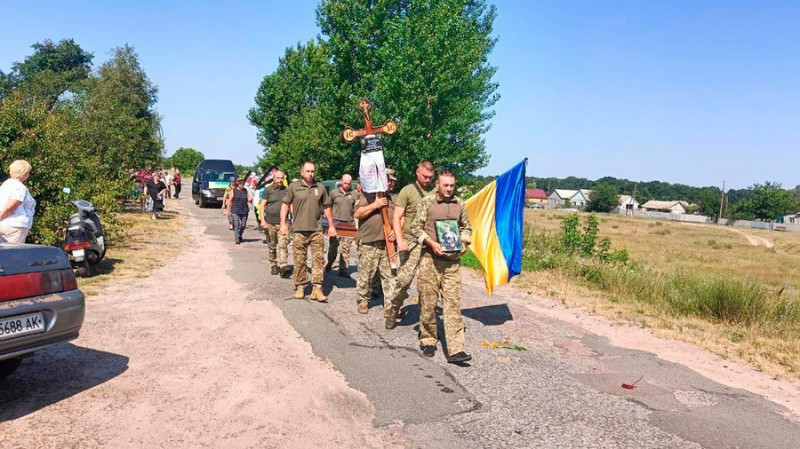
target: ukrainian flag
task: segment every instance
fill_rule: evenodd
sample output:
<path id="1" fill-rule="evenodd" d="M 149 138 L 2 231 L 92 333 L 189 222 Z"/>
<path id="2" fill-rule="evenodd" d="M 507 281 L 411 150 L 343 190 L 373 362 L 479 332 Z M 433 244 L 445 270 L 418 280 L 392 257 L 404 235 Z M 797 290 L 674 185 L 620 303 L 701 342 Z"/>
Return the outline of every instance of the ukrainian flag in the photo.
<path id="1" fill-rule="evenodd" d="M 520 274 L 521 270 L 523 243 L 523 216 L 525 201 L 525 174 L 527 158 L 503 174 L 465 202 L 466 209 L 473 229 L 470 248 L 482 265 L 487 292 L 491 294 L 495 286 L 507 283 L 514 276 Z"/>

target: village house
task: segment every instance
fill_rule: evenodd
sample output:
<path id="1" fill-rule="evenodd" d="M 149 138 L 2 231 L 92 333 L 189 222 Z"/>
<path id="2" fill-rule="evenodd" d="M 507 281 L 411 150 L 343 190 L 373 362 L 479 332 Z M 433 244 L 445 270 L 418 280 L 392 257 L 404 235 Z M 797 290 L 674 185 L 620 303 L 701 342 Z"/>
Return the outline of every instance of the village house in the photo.
<path id="1" fill-rule="evenodd" d="M 544 190 L 540 189 L 526 189 L 525 194 L 527 204 L 538 204 L 545 205 L 548 201 L 548 196 Z"/>
<path id="2" fill-rule="evenodd" d="M 783 223 L 788 224 L 800 224 L 800 212 L 797 212 L 797 213 L 784 216 L 783 219 Z"/>
<path id="3" fill-rule="evenodd" d="M 637 200 L 633 196 L 629 195 L 618 195 L 618 203 L 617 212 L 621 214 L 628 214 L 626 213 L 634 214 L 638 211 L 640 206 Z"/>
<path id="4" fill-rule="evenodd" d="M 555 189 L 548 198 L 548 204 L 552 207 L 566 207 L 567 199 L 569 203 L 569 207 L 582 208 L 587 204 L 592 191 L 587 189 L 574 190 L 564 189 Z"/>
<path id="5" fill-rule="evenodd" d="M 663 212 L 675 214 L 685 214 L 688 204 L 686 201 L 663 201 L 651 200 L 641 205 L 642 209 L 648 212 Z"/>

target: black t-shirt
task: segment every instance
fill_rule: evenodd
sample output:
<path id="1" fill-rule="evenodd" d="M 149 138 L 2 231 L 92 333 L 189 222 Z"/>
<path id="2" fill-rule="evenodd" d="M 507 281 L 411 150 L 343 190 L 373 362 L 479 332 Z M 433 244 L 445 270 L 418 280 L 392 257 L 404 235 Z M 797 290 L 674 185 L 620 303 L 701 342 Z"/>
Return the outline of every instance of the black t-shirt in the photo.
<path id="1" fill-rule="evenodd" d="M 148 190 L 148 193 L 154 201 L 159 200 L 158 196 L 160 192 L 166 189 L 166 185 L 161 181 L 156 183 L 152 181 L 148 180 L 146 185 Z"/>

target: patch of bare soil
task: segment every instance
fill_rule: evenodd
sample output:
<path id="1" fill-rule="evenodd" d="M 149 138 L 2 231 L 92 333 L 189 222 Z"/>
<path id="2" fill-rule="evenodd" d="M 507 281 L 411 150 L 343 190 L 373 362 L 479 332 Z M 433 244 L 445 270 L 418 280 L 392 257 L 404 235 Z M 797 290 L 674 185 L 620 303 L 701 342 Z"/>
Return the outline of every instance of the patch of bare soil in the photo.
<path id="1" fill-rule="evenodd" d="M 343 376 L 313 354 L 310 345 L 301 338 L 270 301 L 247 301 L 245 289 L 225 273 L 232 267 L 224 245 L 215 239 L 204 238 L 201 244 L 198 240 L 182 255 L 152 273 L 149 278 L 111 281 L 108 289 L 87 301 L 86 323 L 71 352 L 89 351 L 114 355 L 128 364 L 114 376 L 76 391 L 57 392 L 66 385 L 82 385 L 73 374 L 102 372 L 104 366 L 85 366 L 90 357 L 67 358 L 56 354 L 72 345 L 63 345 L 42 353 L 25 362 L 48 369 L 37 370 L 24 366 L 0 387 L 0 403 L 8 420 L 0 423 L 0 447 L 229 447 L 383 447 L 392 445 L 385 431 L 372 428 L 373 408 L 364 395 L 348 386 Z M 195 236 L 203 234 L 202 224 L 191 218 L 186 232 Z M 44 363 L 49 358 L 60 359 L 58 367 Z"/>

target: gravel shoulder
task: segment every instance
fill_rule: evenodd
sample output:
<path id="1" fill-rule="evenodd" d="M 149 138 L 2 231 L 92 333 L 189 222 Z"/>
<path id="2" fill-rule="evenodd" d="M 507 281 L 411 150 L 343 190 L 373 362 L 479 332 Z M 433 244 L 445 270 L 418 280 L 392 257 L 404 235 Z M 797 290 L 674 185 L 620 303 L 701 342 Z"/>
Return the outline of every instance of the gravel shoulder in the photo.
<path id="1" fill-rule="evenodd" d="M 245 287 L 226 274 L 232 267 L 226 246 L 218 239 L 202 238 L 204 226 L 192 217 L 185 232 L 194 237 L 190 249 L 145 279 L 112 281 L 107 289 L 87 302 L 87 317 L 79 340 L 50 348 L 25 361 L 18 372 L 0 385 L 0 447 L 326 447 L 387 446 L 386 431 L 371 427 L 374 409 L 363 394 L 347 386 L 344 377 L 312 353 L 311 348 L 288 323 L 274 304 L 248 302 Z M 171 207 L 186 209 L 190 200 L 171 201 Z"/>

